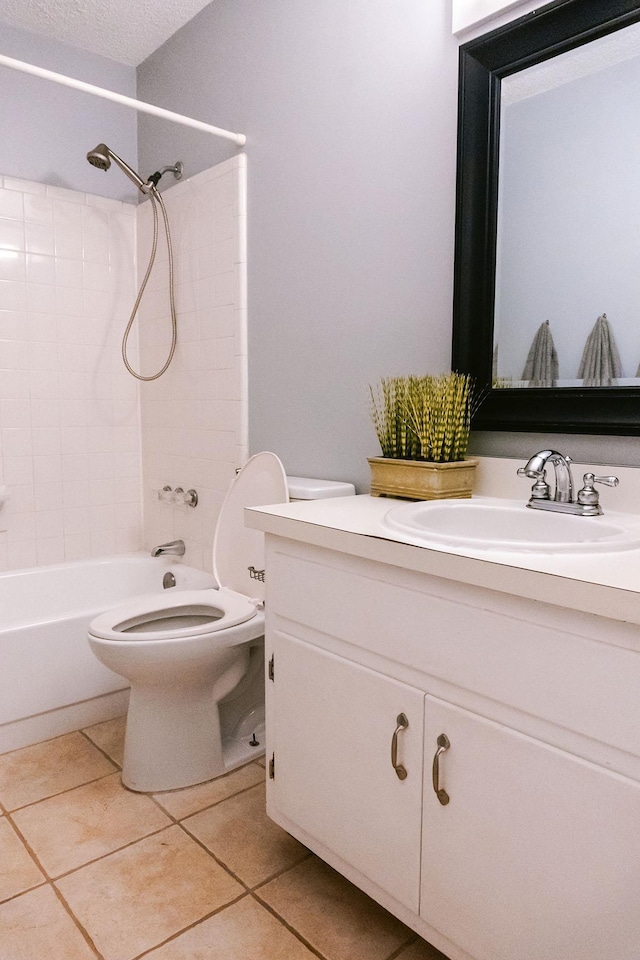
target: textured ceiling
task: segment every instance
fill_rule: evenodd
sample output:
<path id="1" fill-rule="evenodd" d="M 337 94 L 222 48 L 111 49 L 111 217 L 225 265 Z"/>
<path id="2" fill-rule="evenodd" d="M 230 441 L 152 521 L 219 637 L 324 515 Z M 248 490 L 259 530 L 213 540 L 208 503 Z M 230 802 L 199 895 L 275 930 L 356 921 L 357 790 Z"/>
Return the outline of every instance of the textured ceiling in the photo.
<path id="1" fill-rule="evenodd" d="M 0 22 L 101 55 L 124 64 L 136 66 L 144 60 L 177 30 L 208 4 L 211 0 L 0 0 Z"/>

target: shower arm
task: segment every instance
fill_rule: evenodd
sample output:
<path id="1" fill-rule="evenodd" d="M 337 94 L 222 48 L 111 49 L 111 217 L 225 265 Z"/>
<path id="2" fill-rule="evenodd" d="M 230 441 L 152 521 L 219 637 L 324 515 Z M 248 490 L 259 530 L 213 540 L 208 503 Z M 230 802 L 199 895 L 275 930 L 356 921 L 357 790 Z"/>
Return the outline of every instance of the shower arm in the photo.
<path id="1" fill-rule="evenodd" d="M 153 187 L 156 187 L 164 174 L 171 172 L 176 180 L 181 180 L 183 173 L 183 165 L 182 161 L 178 161 L 173 165 L 168 165 L 161 168 L 154 173 L 149 177 L 145 186 L 147 188 L 142 192 L 149 193 Z"/>

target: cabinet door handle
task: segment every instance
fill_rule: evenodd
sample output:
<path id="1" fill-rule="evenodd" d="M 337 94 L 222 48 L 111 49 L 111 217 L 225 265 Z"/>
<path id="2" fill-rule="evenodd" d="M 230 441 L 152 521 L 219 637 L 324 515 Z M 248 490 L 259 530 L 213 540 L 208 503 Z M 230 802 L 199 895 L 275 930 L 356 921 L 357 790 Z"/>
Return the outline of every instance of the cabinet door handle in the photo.
<path id="1" fill-rule="evenodd" d="M 433 758 L 432 773 L 432 780 L 433 788 L 441 805 L 448 805 L 450 798 L 446 791 L 439 786 L 439 777 L 440 773 L 439 766 L 440 755 L 450 748 L 450 742 L 447 736 L 443 733 L 438 736 L 437 741 L 437 749 Z"/>
<path id="2" fill-rule="evenodd" d="M 404 713 L 400 713 L 395 720 L 397 725 L 392 737 L 391 746 L 391 763 L 395 771 L 397 776 L 401 780 L 405 780 L 408 774 L 405 766 L 397 763 L 397 757 L 398 737 L 399 733 L 408 727 L 409 723 L 408 719 Z"/>

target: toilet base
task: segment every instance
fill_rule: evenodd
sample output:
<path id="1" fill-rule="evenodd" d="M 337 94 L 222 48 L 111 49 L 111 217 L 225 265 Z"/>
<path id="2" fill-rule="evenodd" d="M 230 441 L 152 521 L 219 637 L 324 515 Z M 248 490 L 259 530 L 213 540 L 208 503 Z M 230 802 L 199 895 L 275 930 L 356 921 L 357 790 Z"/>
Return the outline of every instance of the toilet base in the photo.
<path id="1" fill-rule="evenodd" d="M 248 667 L 239 681 L 230 673 L 228 683 L 232 688 L 219 703 L 212 697 L 212 682 L 182 682 L 179 686 L 132 684 L 126 728 L 122 784 L 133 792 L 154 793 L 184 788 L 214 779 L 263 755 L 265 751 L 264 702 L 264 665 L 263 638 L 252 642 L 247 652 Z"/>

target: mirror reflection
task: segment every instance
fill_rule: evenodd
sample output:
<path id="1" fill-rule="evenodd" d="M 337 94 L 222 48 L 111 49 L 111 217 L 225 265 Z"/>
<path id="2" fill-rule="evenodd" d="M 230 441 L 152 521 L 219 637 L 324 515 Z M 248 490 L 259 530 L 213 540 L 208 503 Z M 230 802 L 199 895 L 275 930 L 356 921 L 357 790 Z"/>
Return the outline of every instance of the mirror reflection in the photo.
<path id="1" fill-rule="evenodd" d="M 635 25 L 502 79 L 494 332 L 493 387 L 636 386 L 640 385 L 640 50 L 640 25 Z"/>

